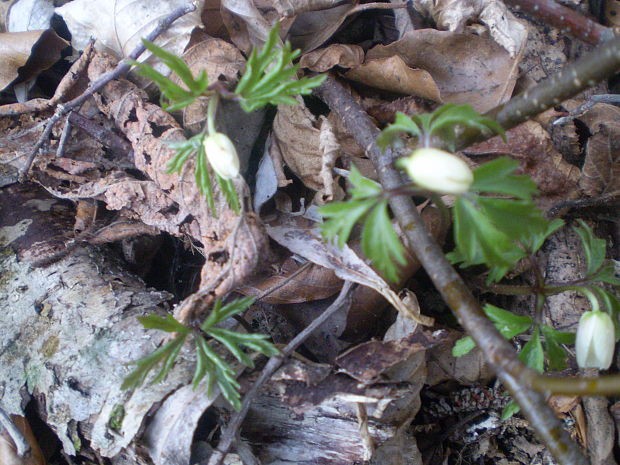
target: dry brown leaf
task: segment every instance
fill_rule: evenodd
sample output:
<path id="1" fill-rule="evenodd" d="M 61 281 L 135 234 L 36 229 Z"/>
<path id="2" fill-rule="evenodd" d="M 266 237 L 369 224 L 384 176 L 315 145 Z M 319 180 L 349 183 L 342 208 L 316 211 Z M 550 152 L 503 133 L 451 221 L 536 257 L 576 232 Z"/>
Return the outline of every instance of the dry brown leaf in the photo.
<path id="1" fill-rule="evenodd" d="M 19 77 L 20 81 L 30 79 L 51 66 L 60 58 L 60 51 L 69 45 L 52 30 L 39 30 L 35 31 L 4 33 L 0 33 L 0 90 L 4 89 Z"/>
<path id="2" fill-rule="evenodd" d="M 555 148 L 549 135 L 539 123 L 532 121 L 528 121 L 510 130 L 506 134 L 507 142 L 503 142 L 499 136 L 469 148 L 465 152 L 466 154 L 489 155 L 508 155 L 515 158 L 520 162 L 522 171 L 531 176 L 538 186 L 540 193 L 538 201 L 542 208 L 546 208 L 556 201 L 569 199 L 577 195 L 577 181 L 579 177 L 579 169 L 564 161 L 561 155 Z"/>
<path id="3" fill-rule="evenodd" d="M 344 22 L 350 12 L 354 9 L 354 5 L 350 4 L 344 4 L 326 10 L 305 12 L 297 16 L 289 31 L 288 38 L 294 49 L 298 48 L 304 53 L 309 52 L 319 47 L 331 37 L 340 27 Z"/>
<path id="4" fill-rule="evenodd" d="M 45 465 L 47 462 L 31 428 L 27 419 L 24 417 L 16 415 L 11 415 L 11 419 L 16 427 L 21 431 L 30 447 L 30 452 L 24 457 L 19 457 L 16 450 L 15 445 L 5 429 L 0 427 L 0 464 L 5 465 Z"/>
<path id="5" fill-rule="evenodd" d="M 426 325 L 432 324 L 431 318 L 416 314 L 415 309 L 405 303 L 375 271 L 368 265 L 350 248 L 346 245 L 341 249 L 334 245 L 325 243 L 321 238 L 320 231 L 316 228 L 301 228 L 297 226 L 281 225 L 277 226 L 267 226 L 267 232 L 271 238 L 291 251 L 317 264 L 332 269 L 340 279 L 352 281 L 371 288 L 380 294 L 399 311 L 409 318 L 419 323 Z"/>
<path id="6" fill-rule="evenodd" d="M 455 32 L 462 32 L 467 24 L 478 20 L 488 28 L 492 37 L 514 57 L 522 50 L 527 39 L 527 28 L 507 8 L 504 3 L 498 0 L 441 0 L 437 1 L 425 0 L 415 0 L 415 8 L 431 16 L 435 21 L 439 29 L 443 29 Z"/>
<path id="7" fill-rule="evenodd" d="M 356 45 L 333 44 L 324 48 L 318 49 L 303 55 L 300 60 L 300 67 L 307 68 L 315 72 L 325 72 L 336 66 L 347 68 L 353 68 L 361 64 L 364 59 L 364 52 L 362 48 Z"/>
<path id="8" fill-rule="evenodd" d="M 290 257 L 280 267 L 277 274 L 239 289 L 238 292 L 250 296 L 258 296 L 263 292 L 276 286 L 283 284 L 282 286 L 262 299 L 263 302 L 274 304 L 298 303 L 327 298 L 337 293 L 342 288 L 342 280 L 336 276 L 332 270 L 313 264 L 293 278 L 289 277 L 298 270 L 301 265 Z"/>
<path id="9" fill-rule="evenodd" d="M 156 28 L 160 19 L 166 17 L 175 9 L 187 5 L 186 0 L 169 0 L 162 2 L 153 2 L 149 0 L 74 0 L 56 9 L 56 13 L 62 16 L 71 34 L 71 45 L 78 50 L 84 50 L 92 38 L 96 39 L 96 50 L 107 52 L 118 59 L 124 58 L 141 43 L 142 38 Z M 196 9 L 178 19 L 154 40 L 157 45 L 176 55 L 180 56 L 190 40 L 192 29 L 202 26 L 201 13 L 204 0 L 196 0 Z M 160 60 L 147 51 L 140 56 L 139 60 L 148 64 L 164 75 L 170 75 L 170 69 L 162 64 Z M 131 77 L 144 88 L 155 90 L 156 86 L 152 81 L 132 71 Z"/>
<path id="10" fill-rule="evenodd" d="M 360 344 L 349 350 L 336 358 L 335 362 L 341 371 L 361 382 L 366 384 L 376 381 L 379 376 L 399 363 L 407 359 L 412 355 L 418 352 L 424 351 L 440 343 L 444 342 L 448 334 L 447 331 L 426 332 L 418 329 L 418 330 L 400 339 L 387 341 L 371 341 Z"/>
<path id="11" fill-rule="evenodd" d="M 396 55 L 400 56 L 408 67 L 423 69 L 430 73 L 438 87 L 443 102 L 459 104 L 469 104 L 482 114 L 510 98 L 517 76 L 517 61 L 511 58 L 509 54 L 492 40 L 474 35 L 440 31 L 432 29 L 423 29 L 407 33 L 402 39 L 387 46 L 379 45 L 368 51 L 366 60 L 390 57 Z"/>
<path id="12" fill-rule="evenodd" d="M 320 130 L 316 119 L 303 103 L 298 105 L 280 105 L 273 124 L 273 145 L 276 145 L 283 160 L 289 167 L 302 181 L 308 187 L 316 191 L 321 191 L 324 187 L 321 175 L 322 159 L 320 148 Z"/>
<path id="13" fill-rule="evenodd" d="M 261 13 L 252 0 L 221 0 L 221 12 L 222 18 L 232 41 L 239 49 L 248 55 L 253 47 L 260 47 L 266 40 L 272 25 Z"/>
<path id="14" fill-rule="evenodd" d="M 597 196 L 620 192 L 620 109 L 616 106 L 605 104 L 597 104 L 590 110 L 578 118 L 587 125 L 591 135 L 587 142 L 585 159 L 579 184 L 585 194 L 591 196 Z"/>
<path id="15" fill-rule="evenodd" d="M 239 49 L 223 40 L 212 38 L 195 44 L 183 53 L 182 57 L 192 72 L 194 76 L 198 76 L 202 70 L 206 71 L 209 83 L 223 81 L 233 87 L 245 67 L 245 60 Z M 208 100 L 199 99 L 183 109 L 183 117 L 184 127 L 195 135 L 203 129 L 207 114 Z M 170 79 L 175 83 L 185 87 L 180 78 L 176 74 Z"/>
<path id="16" fill-rule="evenodd" d="M 441 102 L 440 90 L 428 71 L 420 69 L 413 69 L 408 66 L 399 55 L 396 55 L 388 57 L 368 60 L 364 63 L 347 72 L 344 77 L 377 88 L 407 95 L 415 95 L 429 99 L 437 102 Z"/>
<path id="17" fill-rule="evenodd" d="M 205 0 L 203 10 L 201 16 L 205 31 L 209 36 L 220 39 L 229 40 L 230 36 L 224 24 L 221 13 L 221 0 Z"/>

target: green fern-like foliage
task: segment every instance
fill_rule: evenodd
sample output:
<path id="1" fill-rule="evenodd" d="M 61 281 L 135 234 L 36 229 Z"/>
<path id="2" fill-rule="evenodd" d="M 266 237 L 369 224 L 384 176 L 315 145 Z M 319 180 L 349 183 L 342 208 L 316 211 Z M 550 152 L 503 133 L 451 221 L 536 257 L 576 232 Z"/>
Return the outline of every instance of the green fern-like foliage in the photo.
<path id="1" fill-rule="evenodd" d="M 276 347 L 267 340 L 268 336 L 260 334 L 247 334 L 216 327 L 228 318 L 244 311 L 252 304 L 254 298 L 242 298 L 224 305 L 218 300 L 210 314 L 198 330 L 182 324 L 169 314 L 164 317 L 153 314 L 138 318 L 146 329 L 154 329 L 176 334 L 173 338 L 150 354 L 132 363 L 137 366 L 123 381 L 121 389 L 130 389 L 138 387 L 144 383 L 152 371 L 159 370 L 150 383 L 163 381 L 174 365 L 182 348 L 189 337 L 193 337 L 196 354 L 196 365 L 192 383 L 195 389 L 205 377 L 208 384 L 208 395 L 211 395 L 213 385 L 217 385 L 225 399 L 237 410 L 241 407 L 239 385 L 235 378 L 235 370 L 214 350 L 214 342 L 220 344 L 245 366 L 254 367 L 253 360 L 244 348 L 249 349 L 267 356 L 272 356 L 279 353 Z"/>

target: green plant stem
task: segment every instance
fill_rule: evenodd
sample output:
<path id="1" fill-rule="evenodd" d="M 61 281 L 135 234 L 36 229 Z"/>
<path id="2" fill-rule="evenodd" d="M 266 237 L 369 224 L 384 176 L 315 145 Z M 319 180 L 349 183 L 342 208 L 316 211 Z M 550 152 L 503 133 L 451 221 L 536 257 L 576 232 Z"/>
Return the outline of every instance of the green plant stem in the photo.
<path id="1" fill-rule="evenodd" d="M 216 115 L 219 102 L 219 96 L 216 92 L 209 99 L 208 105 L 207 122 L 207 129 L 208 135 L 213 135 L 217 132 L 215 124 L 216 119 Z"/>
<path id="2" fill-rule="evenodd" d="M 590 396 L 595 395 L 614 396 L 618 394 L 620 383 L 620 374 L 601 376 L 597 378 L 570 378 L 554 376 L 543 376 L 537 377 L 532 380 L 532 387 L 538 391 L 564 395 L 579 396 Z"/>
<path id="3" fill-rule="evenodd" d="M 462 325 L 480 348 L 502 382 L 522 409 L 538 436 L 561 465 L 583 465 L 589 463 L 578 447 L 570 438 L 541 394 L 530 389 L 533 380 L 537 375 L 519 360 L 512 346 L 496 329 L 493 324 L 485 315 L 478 302 L 446 258 L 441 249 L 428 232 L 410 197 L 400 196 L 391 198 L 389 202 L 393 212 L 415 253 L 444 299 Z M 341 85 L 332 78 L 328 78 L 317 90 L 319 95 L 338 116 L 359 145 L 366 148 L 367 153 L 376 169 L 382 186 L 389 189 L 401 185 L 404 181 L 394 167 L 382 161 L 384 157 L 394 157 L 389 153 L 383 154 L 375 143 L 379 131 L 364 110 Z"/>

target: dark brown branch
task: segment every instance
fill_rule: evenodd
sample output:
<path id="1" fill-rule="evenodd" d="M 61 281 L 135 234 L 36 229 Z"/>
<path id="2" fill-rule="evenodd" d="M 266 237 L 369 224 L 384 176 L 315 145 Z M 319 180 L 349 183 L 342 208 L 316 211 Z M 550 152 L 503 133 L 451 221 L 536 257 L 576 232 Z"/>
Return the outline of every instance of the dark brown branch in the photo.
<path id="1" fill-rule="evenodd" d="M 64 104 L 59 104 L 53 116 L 47 121 L 45 129 L 30 154 L 24 166 L 20 169 L 19 176 L 20 181 L 24 181 L 29 170 L 40 149 L 48 139 L 54 125 L 70 111 L 78 108 L 89 98 L 95 93 L 102 89 L 107 83 L 126 74 L 132 66 L 128 61 L 137 59 L 145 50 L 144 44 L 140 43 L 128 56 L 126 60 L 121 60 L 118 64 L 115 69 L 99 77 L 96 81 L 92 82 L 86 90 L 81 95 L 70 101 Z M 154 30 L 146 36 L 146 40 L 153 41 L 175 21 L 186 14 L 196 9 L 195 3 L 188 3 L 187 5 L 177 8 L 166 17 L 159 22 Z"/>
<path id="2" fill-rule="evenodd" d="M 352 284 L 352 283 L 346 280 L 337 298 L 326 310 L 291 341 L 278 355 L 271 357 L 262 371 L 259 377 L 245 395 L 240 410 L 234 414 L 221 435 L 220 442 L 208 460 L 207 465 L 221 465 L 226 455 L 235 441 L 237 437 L 239 429 L 249 410 L 251 404 L 258 394 L 263 384 L 270 378 L 286 359 L 290 355 L 317 329 L 332 315 L 346 304 Z"/>
<path id="3" fill-rule="evenodd" d="M 419 260 L 446 302 L 458 318 L 459 322 L 478 345 L 504 385 L 521 408 L 540 438 L 561 465 L 582 465 L 588 463 L 578 447 L 570 438 L 541 394 L 532 390 L 530 384 L 536 374 L 521 363 L 511 345 L 496 329 L 491 321 L 487 319 L 478 302 L 458 274 L 445 257 L 441 249 L 428 232 L 410 196 L 392 197 L 389 202 L 393 212 Z M 392 160 L 394 155 L 387 151 L 383 155 L 375 142 L 379 131 L 362 108 L 342 86 L 330 77 L 318 90 L 318 94 L 341 119 L 358 144 L 366 148 L 366 152 L 376 169 L 383 188 L 391 189 L 403 184 L 401 176 L 391 164 L 383 162 L 386 158 Z"/>
<path id="4" fill-rule="evenodd" d="M 506 4 L 513 7 L 517 10 L 535 17 L 541 20 L 545 23 L 553 26 L 559 29 L 561 33 L 567 33 L 578 39 L 595 45 L 610 39 L 614 36 L 613 31 L 609 28 L 602 25 L 573 10 L 558 3 L 552 0 L 506 0 Z"/>

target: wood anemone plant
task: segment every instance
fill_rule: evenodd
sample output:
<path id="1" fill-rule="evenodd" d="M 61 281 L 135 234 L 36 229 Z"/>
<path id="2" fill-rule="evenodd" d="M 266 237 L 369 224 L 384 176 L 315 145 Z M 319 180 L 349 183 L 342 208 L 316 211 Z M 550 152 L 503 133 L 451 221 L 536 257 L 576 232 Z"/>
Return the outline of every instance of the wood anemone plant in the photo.
<path id="1" fill-rule="evenodd" d="M 611 375 L 594 378 L 566 378 L 542 375 L 524 365 L 517 356 L 512 346 L 498 331 L 492 321 L 487 318 L 480 305 L 427 230 L 409 195 L 391 195 L 387 202 L 417 256 L 444 299 L 468 333 L 479 347 L 529 421 L 541 440 L 561 465 L 580 465 L 588 463 L 578 445 L 569 438 L 545 400 L 546 395 L 551 393 L 581 395 L 611 395 L 620 392 L 620 376 Z M 556 75 L 521 94 L 485 115 L 496 120 L 506 131 L 618 71 L 620 67 L 620 37 L 609 40 Z M 377 144 L 378 130 L 368 115 L 346 90 L 334 78 L 330 78 L 315 92 L 339 116 L 358 144 L 367 149 L 367 154 L 375 167 L 382 189 L 397 192 L 404 180 L 391 162 L 397 157 L 389 147 L 384 153 Z M 454 142 L 455 149 L 462 149 L 485 137 L 482 132 L 472 129 L 464 132 Z"/>

